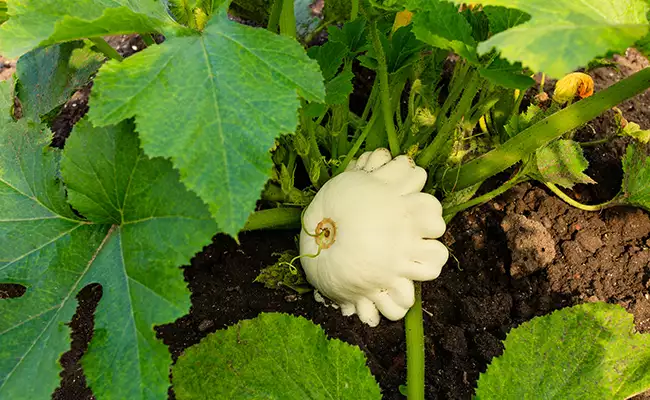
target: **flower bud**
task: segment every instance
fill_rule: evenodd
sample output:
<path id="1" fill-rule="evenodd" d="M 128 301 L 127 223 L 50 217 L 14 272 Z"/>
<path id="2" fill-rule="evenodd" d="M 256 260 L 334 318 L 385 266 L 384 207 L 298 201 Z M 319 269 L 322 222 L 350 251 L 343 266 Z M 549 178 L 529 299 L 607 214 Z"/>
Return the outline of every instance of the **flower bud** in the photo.
<path id="1" fill-rule="evenodd" d="M 573 99 L 577 95 L 581 98 L 585 98 L 591 96 L 594 90 L 594 83 L 592 78 L 584 73 L 577 72 L 566 75 L 556 83 L 553 98 L 554 101 L 558 103 L 563 104 Z"/>

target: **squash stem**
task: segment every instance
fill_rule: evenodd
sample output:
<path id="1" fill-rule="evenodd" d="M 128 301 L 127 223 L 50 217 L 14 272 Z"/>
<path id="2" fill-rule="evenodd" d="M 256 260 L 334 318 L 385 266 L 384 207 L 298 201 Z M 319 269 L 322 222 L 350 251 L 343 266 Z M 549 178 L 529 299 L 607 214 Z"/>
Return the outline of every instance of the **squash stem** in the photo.
<path id="1" fill-rule="evenodd" d="M 147 45 L 147 47 L 151 46 L 156 44 L 155 40 L 152 35 L 151 33 L 141 33 L 140 36 L 145 44 Z"/>
<path id="2" fill-rule="evenodd" d="M 123 61 L 123 57 L 101 37 L 93 37 L 88 39 L 94 43 L 97 49 L 109 58 L 119 61 Z"/>
<path id="3" fill-rule="evenodd" d="M 296 22 L 294 10 L 294 0 L 283 0 L 279 23 L 280 29 L 280 33 L 285 36 L 296 38 L 297 37 Z"/>
<path id="4" fill-rule="evenodd" d="M 351 0 L 351 6 L 350 21 L 354 21 L 358 16 L 359 12 L 359 0 Z"/>
<path id="5" fill-rule="evenodd" d="M 469 162 L 450 171 L 443 177 L 439 177 L 443 188 L 448 189 L 454 186 L 459 189 L 463 189 L 486 179 L 508 168 L 529 155 L 542 146 L 589 121 L 617 104 L 646 90 L 650 85 L 650 68 L 646 68 L 588 98 L 582 100 L 558 112 L 531 126 L 493 150 Z"/>
<path id="6" fill-rule="evenodd" d="M 425 358 L 424 335 L 422 306 L 421 291 L 421 282 L 414 282 L 415 288 L 415 301 L 413 305 L 406 315 L 405 320 L 406 341 L 407 381 L 407 396 L 408 400 L 425 400 L 425 386 Z"/>
<path id="7" fill-rule="evenodd" d="M 378 113 L 373 113 L 369 122 L 365 126 L 360 136 L 356 138 L 352 147 L 348 152 L 343 161 L 339 166 L 336 171 L 337 172 L 333 175 L 337 175 L 344 171 L 347 166 L 354 157 L 369 134 L 372 130 L 378 118 Z"/>
<path id="8" fill-rule="evenodd" d="M 270 15 L 268 21 L 267 30 L 274 33 L 278 33 L 278 29 L 281 11 L 282 9 L 283 0 L 275 0 L 272 6 Z"/>
<path id="9" fill-rule="evenodd" d="M 285 229 L 300 228 L 301 224 L 301 220 L 302 208 L 286 208 L 276 208 L 258 211 L 255 212 L 250 215 L 242 231 L 249 231 L 267 229 Z"/>
<path id="10" fill-rule="evenodd" d="M 455 214 L 471 207 L 482 204 L 504 193 L 516 185 L 528 179 L 523 174 L 518 174 L 497 188 L 480 196 L 474 198 L 468 201 L 449 208 L 445 208 L 443 211 L 443 218 L 447 224 Z"/>
<path id="11" fill-rule="evenodd" d="M 616 198 L 606 202 L 600 204 L 592 205 L 586 205 L 575 200 L 570 197 L 554 184 L 550 182 L 543 182 L 550 190 L 567 203 L 579 209 L 587 211 L 599 211 L 604 209 L 610 207 L 617 205 Z"/>
<path id="12" fill-rule="evenodd" d="M 377 78 L 379 81 L 379 90 L 382 114 L 383 115 L 385 127 L 392 156 L 395 157 L 400 154 L 400 145 L 396 131 L 393 118 L 394 114 L 391 104 L 388 73 L 385 53 L 380 39 L 376 21 L 370 30 L 374 50 L 378 61 Z"/>

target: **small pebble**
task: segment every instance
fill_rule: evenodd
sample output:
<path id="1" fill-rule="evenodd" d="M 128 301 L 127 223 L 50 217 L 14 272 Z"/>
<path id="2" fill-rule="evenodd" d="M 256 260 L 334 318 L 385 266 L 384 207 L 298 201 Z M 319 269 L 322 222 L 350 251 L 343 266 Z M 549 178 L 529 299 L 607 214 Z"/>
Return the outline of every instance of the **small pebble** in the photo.
<path id="1" fill-rule="evenodd" d="M 131 46 L 132 50 L 137 51 L 138 49 L 138 47 L 134 45 Z"/>
<path id="2" fill-rule="evenodd" d="M 199 331 L 203 332 L 204 331 L 214 326 L 214 322 L 212 320 L 208 320 L 206 319 L 201 322 L 198 327 Z"/>
<path id="3" fill-rule="evenodd" d="M 294 294 L 289 294 L 291 295 L 286 295 L 284 298 L 286 302 L 290 303 L 295 302 L 298 300 L 298 296 Z"/>

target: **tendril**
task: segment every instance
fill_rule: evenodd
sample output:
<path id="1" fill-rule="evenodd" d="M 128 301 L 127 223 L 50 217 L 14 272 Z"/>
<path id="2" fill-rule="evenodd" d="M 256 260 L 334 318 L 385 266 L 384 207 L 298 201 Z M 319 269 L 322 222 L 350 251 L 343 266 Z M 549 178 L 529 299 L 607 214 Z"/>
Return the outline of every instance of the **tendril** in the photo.
<path id="1" fill-rule="evenodd" d="M 304 233 L 311 237 L 318 237 L 319 235 L 315 233 L 313 234 L 310 233 L 306 230 L 304 222 L 304 215 L 307 208 L 306 207 L 302 209 L 300 221 L 301 219 L 301 226 Z M 320 247 L 319 250 L 320 252 Z"/>
<path id="2" fill-rule="evenodd" d="M 297 268 L 292 264 L 297 260 L 305 257 L 310 258 L 315 258 L 319 256 L 321 252 L 322 248 L 321 246 L 318 246 L 318 251 L 314 254 L 307 254 L 299 255 L 293 258 L 292 258 L 290 262 L 281 262 L 277 265 L 288 265 L 290 270 L 293 275 L 297 274 Z"/>

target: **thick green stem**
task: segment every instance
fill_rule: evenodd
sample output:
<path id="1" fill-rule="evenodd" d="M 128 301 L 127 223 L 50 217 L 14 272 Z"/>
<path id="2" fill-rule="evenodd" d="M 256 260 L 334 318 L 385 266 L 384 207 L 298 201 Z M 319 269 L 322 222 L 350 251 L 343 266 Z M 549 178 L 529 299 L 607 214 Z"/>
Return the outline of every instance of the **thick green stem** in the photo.
<path id="1" fill-rule="evenodd" d="M 451 138 L 458 124 L 465 115 L 468 119 L 472 103 L 478 91 L 480 84 L 480 77 L 478 73 L 472 72 L 460 99 L 448 118 L 437 133 L 434 139 L 420 154 L 417 159 L 417 164 L 425 168 L 435 161 L 440 162 L 440 157 L 447 154 L 441 153 L 445 148 L 445 145 Z M 443 116 L 439 114 L 439 118 Z"/>
<path id="2" fill-rule="evenodd" d="M 267 229 L 283 229 L 300 228 L 301 224 L 301 220 L 302 208 L 274 208 L 265 210 L 257 211 L 251 214 L 242 230 L 247 231 Z"/>
<path id="3" fill-rule="evenodd" d="M 516 185 L 528 179 L 525 176 L 518 174 L 497 188 L 480 196 L 474 198 L 466 202 L 443 210 L 443 218 L 447 222 L 453 216 L 459 212 L 471 207 L 482 204 L 504 193 Z"/>
<path id="4" fill-rule="evenodd" d="M 391 102 L 387 66 L 386 59 L 383 47 L 379 37 L 379 34 L 376 23 L 374 23 L 370 30 L 373 46 L 378 63 L 377 78 L 379 81 L 381 107 L 390 148 L 392 156 L 395 157 L 400 154 L 400 145 L 395 127 L 393 116 L 394 112 L 391 106 Z"/>
<path id="5" fill-rule="evenodd" d="M 355 20 L 358 16 L 359 12 L 359 0 L 351 0 L 351 6 L 350 21 L 351 21 Z"/>
<path id="6" fill-rule="evenodd" d="M 497 148 L 466 164 L 448 172 L 445 176 L 441 178 L 442 187 L 448 190 L 452 187 L 462 189 L 484 180 L 508 168 L 543 146 L 567 132 L 584 124 L 619 103 L 642 92 L 650 86 L 650 68 L 646 68 L 588 98 L 582 100 L 554 114 L 526 129 Z"/>
<path id="7" fill-rule="evenodd" d="M 88 39 L 94 43 L 98 50 L 102 52 L 105 55 L 110 58 L 118 61 L 122 61 L 123 57 L 101 37 L 94 37 Z"/>
<path id="8" fill-rule="evenodd" d="M 425 386 L 425 358 L 424 335 L 421 293 L 421 282 L 415 282 L 415 300 L 414 304 L 405 316 L 406 345 L 407 377 L 407 400 L 425 400 Z"/>
<path id="9" fill-rule="evenodd" d="M 153 37 L 150 33 L 142 33 L 144 34 L 140 34 L 140 36 L 145 44 L 148 46 L 151 46 L 156 44 L 156 43 Z"/>
<path id="10" fill-rule="evenodd" d="M 279 23 L 280 19 L 280 15 L 282 10 L 283 0 L 275 0 L 272 6 L 268 21 L 267 28 L 270 32 L 277 33 L 278 31 Z"/>
<path id="11" fill-rule="evenodd" d="M 294 0 L 283 0 L 282 7 L 279 24 L 280 28 L 280 33 L 285 36 L 296 38 L 297 36 L 296 26 L 296 22 L 294 10 Z"/>
<path id="12" fill-rule="evenodd" d="M 554 184 L 550 182 L 543 182 L 547 187 L 559 197 L 567 203 L 579 209 L 587 211 L 598 211 L 614 206 L 618 205 L 616 198 L 611 200 L 604 203 L 593 205 L 586 205 L 579 202 L 575 200 L 570 197 Z"/>
<path id="13" fill-rule="evenodd" d="M 356 154 L 367 137 L 369 133 L 373 130 L 373 127 L 377 124 L 378 120 L 378 114 L 374 113 L 373 114 L 370 120 L 366 125 L 360 136 L 356 138 L 356 139 L 352 147 L 348 152 L 342 163 L 338 167 L 335 174 L 336 175 L 344 171 L 347 166 Z"/>

